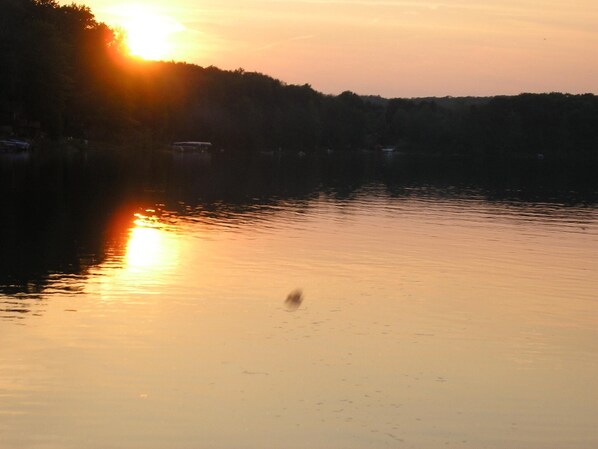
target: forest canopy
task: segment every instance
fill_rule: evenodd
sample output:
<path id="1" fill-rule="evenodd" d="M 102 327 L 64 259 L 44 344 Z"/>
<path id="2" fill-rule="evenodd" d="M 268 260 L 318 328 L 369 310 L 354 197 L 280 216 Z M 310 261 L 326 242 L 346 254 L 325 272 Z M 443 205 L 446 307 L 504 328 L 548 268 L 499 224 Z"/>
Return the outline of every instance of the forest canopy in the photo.
<path id="1" fill-rule="evenodd" d="M 210 140 L 217 147 L 238 151 L 251 150 L 298 149 L 306 151 L 327 148 L 342 150 L 379 148 L 391 146 L 408 150 L 459 153 L 523 153 L 596 154 L 598 150 L 598 99 L 594 94 L 576 95 L 555 93 L 479 98 L 386 99 L 345 92 L 336 96 L 319 93 L 308 85 L 289 85 L 266 75 L 242 70 L 229 71 L 178 62 L 148 62 L 132 58 L 127 54 L 121 34 L 96 20 L 90 8 L 78 4 L 60 5 L 56 0 L 1 0 L 0 14 L 0 137 L 15 136 L 58 139 L 67 137 L 153 146 L 178 140 Z"/>

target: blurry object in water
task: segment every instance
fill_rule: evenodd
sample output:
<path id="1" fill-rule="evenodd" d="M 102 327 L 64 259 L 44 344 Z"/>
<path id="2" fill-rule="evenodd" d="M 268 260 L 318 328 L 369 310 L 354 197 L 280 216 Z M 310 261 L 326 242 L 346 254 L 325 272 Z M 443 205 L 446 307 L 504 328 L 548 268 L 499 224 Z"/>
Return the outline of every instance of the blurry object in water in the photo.
<path id="1" fill-rule="evenodd" d="M 297 289 L 290 292 L 285 301 L 285 304 L 288 309 L 292 311 L 297 310 L 301 304 L 303 300 L 303 293 L 301 289 Z"/>

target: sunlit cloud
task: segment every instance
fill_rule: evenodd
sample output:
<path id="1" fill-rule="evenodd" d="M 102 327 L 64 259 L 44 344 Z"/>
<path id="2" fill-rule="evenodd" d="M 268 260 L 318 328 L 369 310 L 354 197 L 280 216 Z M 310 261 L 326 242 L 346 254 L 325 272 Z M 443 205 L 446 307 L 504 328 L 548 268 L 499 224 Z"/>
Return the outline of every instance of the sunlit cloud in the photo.
<path id="1" fill-rule="evenodd" d="M 316 35 L 305 35 L 301 36 L 297 36 L 275 42 L 263 45 L 253 49 L 255 50 L 253 51 L 258 51 L 267 49 L 280 45 L 290 42 L 297 41 L 313 39 Z"/>

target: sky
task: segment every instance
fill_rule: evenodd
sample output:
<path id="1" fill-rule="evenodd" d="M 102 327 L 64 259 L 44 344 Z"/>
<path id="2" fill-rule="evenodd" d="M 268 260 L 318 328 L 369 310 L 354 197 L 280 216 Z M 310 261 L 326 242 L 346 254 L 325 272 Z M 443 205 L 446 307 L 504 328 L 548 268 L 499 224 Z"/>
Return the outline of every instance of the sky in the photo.
<path id="1" fill-rule="evenodd" d="M 357 93 L 393 97 L 513 95 L 524 92 L 598 93 L 598 0 L 458 0 L 452 1 L 382 0 L 155 0 L 135 3 L 124 0 L 84 0 L 79 2 L 89 6 L 99 20 L 113 26 L 147 28 L 140 41 L 156 49 L 161 48 L 152 58 L 183 61 L 200 65 L 260 72 L 291 84 L 309 84 L 318 91 L 334 94 L 349 90 Z"/>

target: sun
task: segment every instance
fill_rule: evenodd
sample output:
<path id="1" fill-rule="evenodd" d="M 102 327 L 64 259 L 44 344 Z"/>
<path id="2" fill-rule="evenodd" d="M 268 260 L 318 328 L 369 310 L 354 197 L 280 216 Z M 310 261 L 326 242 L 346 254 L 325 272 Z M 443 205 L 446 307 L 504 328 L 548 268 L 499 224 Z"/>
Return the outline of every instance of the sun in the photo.
<path id="1" fill-rule="evenodd" d="M 167 59 L 173 55 L 173 49 L 170 40 L 172 34 L 185 30 L 184 26 L 172 18 L 157 12 L 146 5 L 138 4 L 124 5 L 119 8 L 118 14 L 120 17 L 120 25 L 124 30 L 126 38 L 126 44 L 131 55 L 148 60 L 160 60 Z"/>

